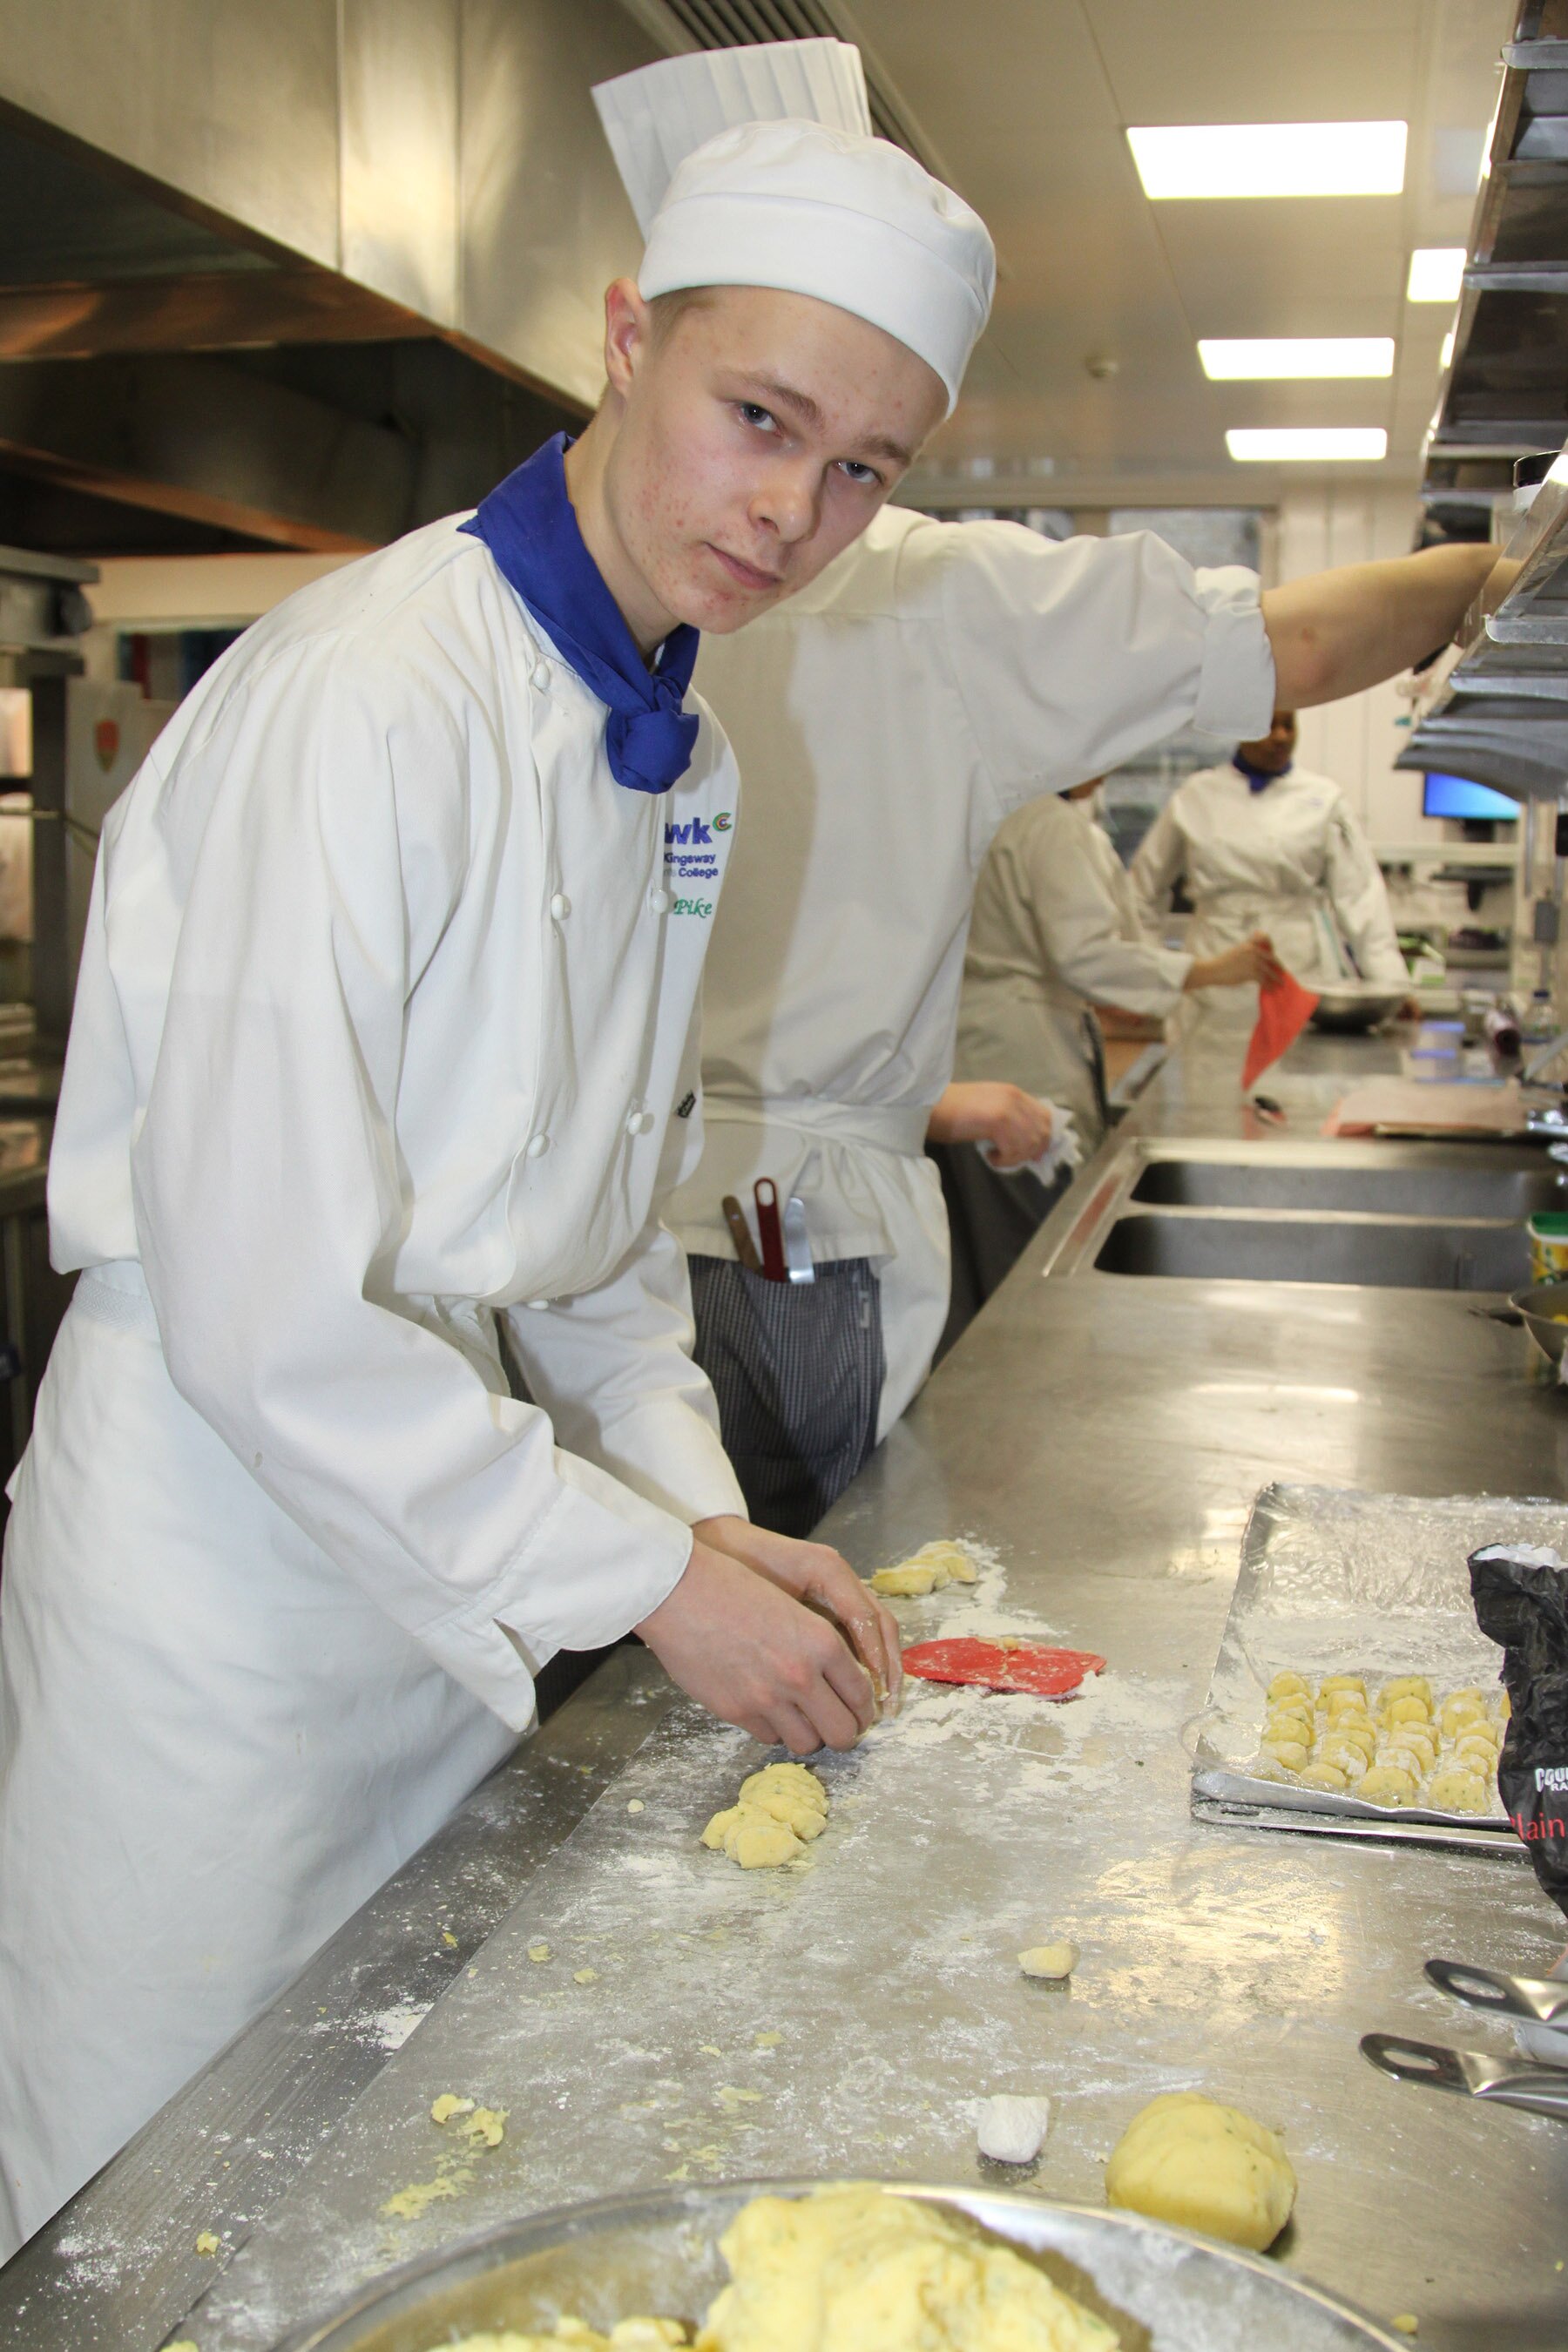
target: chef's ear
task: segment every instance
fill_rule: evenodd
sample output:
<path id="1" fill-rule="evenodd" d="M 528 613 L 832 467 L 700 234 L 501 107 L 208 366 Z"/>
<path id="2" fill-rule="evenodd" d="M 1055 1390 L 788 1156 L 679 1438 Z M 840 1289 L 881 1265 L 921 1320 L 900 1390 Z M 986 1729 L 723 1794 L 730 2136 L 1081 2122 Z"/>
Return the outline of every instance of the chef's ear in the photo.
<path id="1" fill-rule="evenodd" d="M 609 386 L 624 399 L 629 394 L 636 373 L 653 351 L 656 341 L 650 307 L 631 278 L 620 278 L 606 287 L 605 297 L 605 364 Z"/>

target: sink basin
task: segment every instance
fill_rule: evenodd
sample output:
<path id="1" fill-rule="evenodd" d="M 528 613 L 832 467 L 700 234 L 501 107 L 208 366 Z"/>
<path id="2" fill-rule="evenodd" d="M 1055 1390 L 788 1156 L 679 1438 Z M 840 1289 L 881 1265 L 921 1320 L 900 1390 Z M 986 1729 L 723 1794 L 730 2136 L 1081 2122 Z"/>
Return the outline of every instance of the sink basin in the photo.
<path id="1" fill-rule="evenodd" d="M 1537 1159 L 1523 1163 L 1496 1159 L 1481 1146 L 1465 1155 L 1418 1165 L 1296 1162 L 1271 1158 L 1247 1161 L 1193 1158 L 1152 1160 L 1145 1166 L 1131 1195 L 1133 1201 L 1156 1205 L 1211 1208 L 1332 1211 L 1438 1218 L 1522 1219 L 1535 1210 L 1568 1208 L 1568 1188 L 1559 1186 L 1556 1168 Z"/>
<path id="2" fill-rule="evenodd" d="M 1163 1213 L 1157 1210 L 1122 1216 L 1113 1224 L 1094 1262 L 1099 1271 L 1107 1274 L 1492 1292 L 1511 1292 L 1530 1280 L 1529 1245 L 1522 1227 L 1502 1223 L 1381 1222 L 1335 1215 L 1299 1219 L 1277 1215 Z M 1223 1172 L 1240 1175 L 1255 1172 L 1238 1169 Z"/>

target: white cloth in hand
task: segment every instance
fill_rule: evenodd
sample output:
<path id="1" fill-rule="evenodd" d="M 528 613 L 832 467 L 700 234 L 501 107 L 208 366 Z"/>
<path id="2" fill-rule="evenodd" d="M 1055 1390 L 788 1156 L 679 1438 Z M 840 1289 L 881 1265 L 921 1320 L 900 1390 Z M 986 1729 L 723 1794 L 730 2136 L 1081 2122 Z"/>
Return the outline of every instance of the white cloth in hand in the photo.
<path id="1" fill-rule="evenodd" d="M 1083 1147 L 1070 1112 L 1053 1103 L 1045 1104 L 1051 1116 L 1051 1140 L 1047 1150 L 1031 1160 L 999 1167 L 994 1142 L 985 1138 L 979 1140 L 975 1146 L 987 1165 L 1000 1174 L 1010 1177 L 1028 1172 L 1047 1187 L 1054 1186 L 1064 1171 L 1074 1171 L 1083 1162 Z"/>

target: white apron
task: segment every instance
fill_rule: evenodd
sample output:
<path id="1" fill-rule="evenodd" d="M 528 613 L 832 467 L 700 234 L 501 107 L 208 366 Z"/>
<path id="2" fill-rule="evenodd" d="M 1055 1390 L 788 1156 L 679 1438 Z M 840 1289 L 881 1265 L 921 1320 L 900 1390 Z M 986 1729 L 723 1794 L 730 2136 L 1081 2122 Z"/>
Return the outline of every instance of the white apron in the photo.
<path id="1" fill-rule="evenodd" d="M 950 1259 L 941 1187 L 921 1147 L 930 1110 L 948 1083 L 973 881 L 994 835 L 1012 809 L 1106 772 L 1184 725 L 1246 734 L 1266 725 L 1275 682 L 1255 576 L 1237 568 L 1196 572 L 1152 533 L 1054 543 L 1017 525 L 984 520 L 949 524 L 889 507 L 816 583 L 742 631 L 704 641 L 696 678 L 737 751 L 747 796 L 704 983 L 703 1073 L 709 1108 L 708 1151 L 671 1203 L 671 1226 L 691 1252 L 733 1257 L 721 1200 L 731 1192 L 748 1207 L 757 1174 L 801 1193 L 816 1256 L 872 1258 L 880 1271 L 887 1370 L 877 1433 L 883 1436 L 922 1383 L 946 1316 Z"/>

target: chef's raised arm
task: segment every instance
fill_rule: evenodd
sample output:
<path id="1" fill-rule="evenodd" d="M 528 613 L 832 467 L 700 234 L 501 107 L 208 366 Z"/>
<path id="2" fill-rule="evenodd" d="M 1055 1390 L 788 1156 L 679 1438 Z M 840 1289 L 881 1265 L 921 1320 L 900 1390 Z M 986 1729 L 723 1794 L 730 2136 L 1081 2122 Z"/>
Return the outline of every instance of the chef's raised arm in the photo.
<path id="1" fill-rule="evenodd" d="M 406 1047 L 412 1007 L 470 892 L 494 888 L 452 713 L 359 640 L 351 666 L 331 641 L 288 654 L 224 705 L 207 744 L 185 747 L 184 793 L 132 803 L 128 826 L 162 826 L 169 866 L 199 857 L 204 887 L 188 890 L 145 1118 L 132 1152 L 137 1238 L 174 1383 L 274 1499 L 388 1612 L 508 1723 L 525 1725 L 533 1706 L 530 1674 L 561 1646 L 591 1647 L 616 1637 L 664 1600 L 688 1564 L 690 1528 L 595 1467 L 561 1455 L 545 1412 L 491 1392 L 481 1370 L 484 1320 L 424 1297 L 394 1110 L 408 1111 Z M 604 1344 L 630 1398 L 648 1354 L 634 1319 Z M 486 1068 L 481 1001 L 448 1045 Z M 148 844 L 112 840 L 106 858 L 127 852 L 145 857 Z M 473 1288 L 492 1277 L 476 1241 Z M 528 920 L 517 905 L 493 920 Z"/>
<path id="2" fill-rule="evenodd" d="M 1277 702 L 1280 708 L 1294 709 L 1339 699 L 1395 675 L 1447 644 L 1496 562 L 1497 550 L 1489 545 L 1461 544 L 1428 549 L 1411 555 L 1322 572 L 1265 592 L 1262 608 L 1278 674 Z"/>
<path id="3" fill-rule="evenodd" d="M 943 624 L 939 641 L 1000 810 L 1110 772 L 1149 745 L 1187 727 L 1234 739 L 1267 723 L 1276 688 L 1256 575 L 1237 566 L 1197 572 L 1152 532 L 1053 543 L 1018 525 L 984 522 L 912 535 L 905 563 L 931 564 Z"/>

